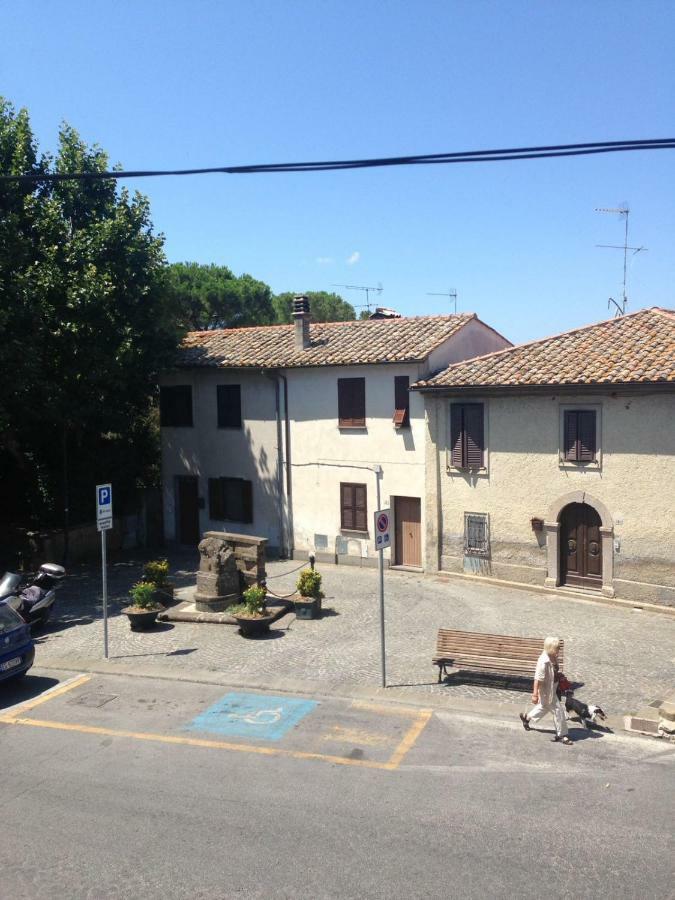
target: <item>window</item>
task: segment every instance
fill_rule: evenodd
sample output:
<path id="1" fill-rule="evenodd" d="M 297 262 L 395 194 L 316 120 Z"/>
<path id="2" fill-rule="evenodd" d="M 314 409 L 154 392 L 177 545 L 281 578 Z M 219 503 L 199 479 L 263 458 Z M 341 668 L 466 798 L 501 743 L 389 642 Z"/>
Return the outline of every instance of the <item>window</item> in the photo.
<path id="1" fill-rule="evenodd" d="M 338 407 L 339 427 L 348 428 L 365 427 L 365 378 L 338 378 Z"/>
<path id="2" fill-rule="evenodd" d="M 241 396 L 240 385 L 217 385 L 217 420 L 218 428 L 233 428 L 237 429 L 241 428 L 242 423 L 241 418 Z"/>
<path id="3" fill-rule="evenodd" d="M 464 513 L 464 549 L 466 555 L 475 556 L 489 556 L 489 523 L 488 514 Z"/>
<path id="4" fill-rule="evenodd" d="M 341 529 L 346 530 L 367 532 L 367 486 L 364 484 L 340 483 Z"/>
<path id="5" fill-rule="evenodd" d="M 253 523 L 253 515 L 252 482 L 242 479 L 221 477 L 209 479 L 209 517 L 213 520 L 227 520 L 242 523 Z"/>
<path id="6" fill-rule="evenodd" d="M 564 410 L 564 457 L 565 461 L 582 462 L 591 462 L 596 460 L 597 443 L 596 436 L 596 411 L 591 409 L 583 410 Z"/>
<path id="7" fill-rule="evenodd" d="M 395 404 L 395 410 L 393 420 L 396 429 L 400 429 L 409 425 L 409 376 L 395 376 L 394 382 Z"/>
<path id="8" fill-rule="evenodd" d="M 462 469 L 479 469 L 484 467 L 484 411 L 482 403 L 452 403 L 451 408 L 451 466 Z"/>
<path id="9" fill-rule="evenodd" d="M 188 385 L 180 385 L 176 386 L 164 386 L 160 388 L 160 424 L 164 426 L 177 427 L 193 425 L 192 397 L 192 387 Z"/>

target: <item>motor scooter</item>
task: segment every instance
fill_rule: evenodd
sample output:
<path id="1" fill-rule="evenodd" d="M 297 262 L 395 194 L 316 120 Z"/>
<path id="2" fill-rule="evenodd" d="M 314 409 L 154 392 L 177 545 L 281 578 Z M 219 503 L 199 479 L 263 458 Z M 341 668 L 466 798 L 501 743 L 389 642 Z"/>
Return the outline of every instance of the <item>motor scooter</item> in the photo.
<path id="1" fill-rule="evenodd" d="M 33 627 L 43 626 L 49 619 L 53 611 L 56 595 L 56 589 L 65 580 L 66 572 L 62 566 L 51 563 L 46 563 L 41 565 L 36 575 L 21 588 L 22 577 L 19 573 L 7 572 L 0 581 L 0 600 L 15 610 L 27 624 Z"/>

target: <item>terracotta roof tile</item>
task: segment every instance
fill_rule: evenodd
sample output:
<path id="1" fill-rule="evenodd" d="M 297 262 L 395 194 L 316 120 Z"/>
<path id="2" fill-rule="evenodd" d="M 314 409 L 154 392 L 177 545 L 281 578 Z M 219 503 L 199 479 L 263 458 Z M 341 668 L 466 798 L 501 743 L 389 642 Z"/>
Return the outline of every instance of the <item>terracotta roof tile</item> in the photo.
<path id="1" fill-rule="evenodd" d="M 518 346 L 452 365 L 432 378 L 417 383 L 414 387 L 419 389 L 453 387 L 509 387 L 545 385 L 648 383 L 675 383 L 675 311 L 655 307 Z"/>
<path id="2" fill-rule="evenodd" d="M 294 342 L 294 324 L 192 332 L 186 335 L 180 351 L 178 365 L 184 367 L 206 366 L 239 368 L 252 367 L 288 368 L 297 367 L 407 362 L 423 361 L 434 349 L 476 317 L 472 312 L 457 315 L 408 317 L 389 319 L 326 323 L 311 323 L 310 328 L 310 347 L 296 350 Z"/>

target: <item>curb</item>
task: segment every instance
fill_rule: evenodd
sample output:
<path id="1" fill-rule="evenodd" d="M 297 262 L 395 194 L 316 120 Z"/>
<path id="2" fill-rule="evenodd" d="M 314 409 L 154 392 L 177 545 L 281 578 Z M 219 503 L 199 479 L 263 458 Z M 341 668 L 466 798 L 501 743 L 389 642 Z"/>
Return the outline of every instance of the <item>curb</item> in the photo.
<path id="1" fill-rule="evenodd" d="M 331 686 L 308 680 L 282 677 L 267 678 L 233 677 L 213 670 L 195 669 L 187 673 L 161 670 L 148 666 L 82 658 L 62 658 L 34 667 L 39 671 L 60 671 L 151 679 L 220 686 L 232 689 L 307 695 L 324 699 L 374 701 L 381 704 L 442 712 L 462 717 L 514 723 L 520 726 L 518 716 L 519 708 L 495 701 L 440 696 L 436 694 L 420 695 L 392 686 L 376 688 L 359 684 L 347 683 Z M 610 716 L 607 720 L 613 736 L 625 740 L 643 742 L 649 735 L 625 731 L 625 716 Z M 528 705 L 525 694 L 523 706 Z"/>

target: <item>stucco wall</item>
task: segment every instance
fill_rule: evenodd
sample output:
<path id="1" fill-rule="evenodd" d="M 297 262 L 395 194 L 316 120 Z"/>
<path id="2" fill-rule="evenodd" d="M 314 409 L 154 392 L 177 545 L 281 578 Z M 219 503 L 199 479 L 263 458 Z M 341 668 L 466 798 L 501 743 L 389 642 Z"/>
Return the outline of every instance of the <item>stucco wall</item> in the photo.
<path id="1" fill-rule="evenodd" d="M 162 427 L 162 474 L 165 536 L 174 541 L 176 533 L 175 475 L 197 475 L 199 479 L 199 496 L 204 500 L 204 508 L 200 510 L 200 531 L 222 530 L 267 537 L 271 551 L 280 546 L 277 464 L 277 437 L 274 383 L 257 372 L 225 370 L 196 369 L 181 371 L 164 376 L 162 385 L 192 384 L 193 427 Z M 208 479 L 222 476 L 242 478 L 253 482 L 253 524 L 225 522 L 209 518 Z M 242 429 L 221 429 L 217 427 L 216 386 L 220 384 L 237 384 L 241 385 Z"/>
<path id="2" fill-rule="evenodd" d="M 469 322 L 449 340 L 432 352 L 428 358 L 426 366 L 422 369 L 423 377 L 440 371 L 449 365 L 460 361 L 494 352 L 512 346 L 509 341 L 478 319 L 474 319 Z"/>
<path id="3" fill-rule="evenodd" d="M 531 518 L 549 519 L 551 509 L 564 495 L 581 491 L 592 506 L 595 497 L 606 509 L 611 530 L 605 550 L 611 553 L 613 589 L 617 597 L 675 605 L 675 394 L 606 394 L 591 396 L 548 395 L 544 396 L 471 397 L 486 404 L 486 471 L 471 475 L 451 469 L 448 463 L 450 397 L 427 396 L 426 506 L 427 530 L 427 568 L 441 568 L 450 571 L 473 571 L 515 581 L 543 584 L 557 573 L 548 571 L 546 530 L 538 533 L 532 530 Z M 599 412 L 599 464 L 580 466 L 560 462 L 561 408 L 568 406 L 595 405 Z M 464 511 L 490 514 L 491 553 L 489 559 L 464 558 Z"/>
<path id="4" fill-rule="evenodd" d="M 418 365 L 390 365 L 319 368 L 287 371 L 291 422 L 292 493 L 294 543 L 298 554 L 314 548 L 316 534 L 327 536 L 328 553 L 334 553 L 336 536 L 349 538 L 349 553 L 366 564 L 376 559 L 372 530 L 372 514 L 376 508 L 376 474 L 367 468 L 378 464 L 382 466 L 381 495 L 383 507 L 389 505 L 391 496 L 420 497 L 424 517 L 424 400 L 419 394 L 410 394 L 410 427 L 397 430 L 393 424 L 395 375 L 408 375 L 412 385 L 418 376 Z M 337 378 L 364 377 L 366 381 L 366 427 L 362 429 L 339 429 Z M 367 484 L 368 530 L 366 534 L 340 531 L 340 485 L 341 481 Z"/>

